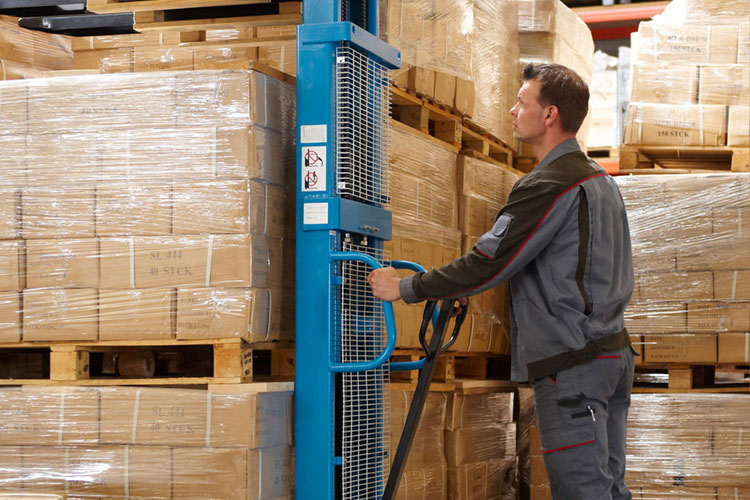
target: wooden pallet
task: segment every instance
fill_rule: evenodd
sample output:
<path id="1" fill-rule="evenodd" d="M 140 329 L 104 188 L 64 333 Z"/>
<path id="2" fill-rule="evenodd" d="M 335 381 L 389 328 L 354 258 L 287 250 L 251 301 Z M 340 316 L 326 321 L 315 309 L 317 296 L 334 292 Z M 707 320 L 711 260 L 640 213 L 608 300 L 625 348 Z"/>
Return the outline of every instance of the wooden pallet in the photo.
<path id="1" fill-rule="evenodd" d="M 207 7 L 219 7 L 266 3 L 270 3 L 272 0 L 134 0 L 87 0 L 87 10 L 96 13 L 103 14 L 129 12 L 137 12 L 158 11 Z"/>
<path id="2" fill-rule="evenodd" d="M 729 171 L 734 172 L 750 172 L 750 147 L 727 147 L 723 146 L 713 147 L 667 146 L 636 146 L 622 145 L 619 151 L 619 172 L 624 174 L 692 173 Z"/>
<path id="3" fill-rule="evenodd" d="M 498 139 L 470 124 L 461 114 L 442 105 L 437 104 L 426 97 L 417 95 L 394 86 L 391 86 L 391 98 L 394 120 L 415 129 L 436 139 L 444 145 L 460 150 L 470 150 L 478 152 L 512 168 L 513 151 Z"/>
<path id="4" fill-rule="evenodd" d="M 434 377 L 435 382 L 452 382 L 459 378 L 473 379 L 508 378 L 509 372 L 503 374 L 508 356 L 484 352 L 470 352 L 466 353 L 454 352 L 447 352 L 438 359 L 438 363 Z M 423 351 L 415 349 L 396 349 L 391 358 L 391 362 L 411 362 L 420 360 L 424 355 Z M 418 379 L 419 373 L 416 369 L 411 371 L 404 371 L 392 372 L 391 376 L 394 381 L 412 381 Z"/>
<path id="5" fill-rule="evenodd" d="M 677 392 L 716 393 L 750 393 L 750 370 L 744 369 L 739 369 L 735 366 L 719 366 L 683 364 L 647 365 L 636 366 L 636 377 L 633 392 L 644 393 L 673 393 Z"/>
<path id="6" fill-rule="evenodd" d="M 0 385 L 82 385 L 89 386 L 112 385 L 186 385 L 220 383 L 242 383 L 261 378 L 269 379 L 292 377 L 294 370 L 294 349 L 290 343 L 274 342 L 249 344 L 239 339 L 177 340 L 166 339 L 142 341 L 63 342 L 58 343 L 26 342 L 0 345 Z"/>

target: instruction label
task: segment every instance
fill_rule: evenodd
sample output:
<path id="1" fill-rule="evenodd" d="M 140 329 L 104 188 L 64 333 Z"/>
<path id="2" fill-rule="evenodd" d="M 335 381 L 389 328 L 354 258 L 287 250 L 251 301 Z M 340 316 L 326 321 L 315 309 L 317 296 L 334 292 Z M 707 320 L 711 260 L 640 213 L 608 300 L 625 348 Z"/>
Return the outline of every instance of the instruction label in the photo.
<path id="1" fill-rule="evenodd" d="M 328 224 L 328 203 L 305 203 L 303 209 L 303 224 Z"/>
<path id="2" fill-rule="evenodd" d="M 326 146 L 303 146 L 302 150 L 301 167 L 302 177 L 299 182 L 302 187 L 302 191 L 326 191 Z"/>

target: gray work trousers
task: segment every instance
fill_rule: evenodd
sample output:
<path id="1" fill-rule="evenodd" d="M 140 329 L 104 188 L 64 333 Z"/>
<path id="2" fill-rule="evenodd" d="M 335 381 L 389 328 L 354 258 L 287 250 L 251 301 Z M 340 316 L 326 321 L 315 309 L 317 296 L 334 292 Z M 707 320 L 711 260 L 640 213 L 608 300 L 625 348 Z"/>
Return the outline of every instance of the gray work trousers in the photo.
<path id="1" fill-rule="evenodd" d="M 626 427 L 634 371 L 633 350 L 629 347 L 600 356 L 591 361 L 534 381 L 535 407 L 542 445 L 542 450 L 553 500 L 632 500 L 632 495 L 624 483 Z"/>

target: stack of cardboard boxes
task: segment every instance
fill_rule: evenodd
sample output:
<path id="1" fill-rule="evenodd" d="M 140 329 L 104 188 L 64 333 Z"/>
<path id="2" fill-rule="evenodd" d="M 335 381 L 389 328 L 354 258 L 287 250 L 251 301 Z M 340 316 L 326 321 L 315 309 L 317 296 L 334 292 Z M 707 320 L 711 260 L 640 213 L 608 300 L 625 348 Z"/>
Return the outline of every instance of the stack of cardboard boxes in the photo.
<path id="1" fill-rule="evenodd" d="M 640 23 L 638 32 L 632 35 L 633 61 L 631 85 L 631 103 L 628 109 L 625 144 L 641 145 L 696 146 L 750 146 L 750 24 L 747 20 L 750 13 L 748 6 L 730 5 L 731 13 L 723 11 L 709 17 L 701 16 L 699 7 L 714 3 L 693 1 L 691 7 L 685 2 L 672 2 L 664 13 L 652 21 Z"/>
<path id="2" fill-rule="evenodd" d="M 28 30 L 19 27 L 16 17 L 0 16 L 0 80 L 10 80 L 40 77 L 47 70 L 67 70 L 73 68 L 73 55 L 70 38 L 69 37 Z"/>
<path id="3" fill-rule="evenodd" d="M 244 500 L 287 499 L 293 490 L 292 411 L 291 383 L 214 386 L 207 390 L 117 387 L 99 388 L 6 388 L 0 391 L 0 478 L 3 493 L 57 493 L 71 499 L 136 498 L 158 500 L 195 500 L 213 498 Z"/>
<path id="4" fill-rule="evenodd" d="M 750 177 L 746 174 L 695 174 L 676 177 L 650 176 L 621 177 L 617 179 L 628 211 L 633 247 L 633 256 L 636 272 L 636 288 L 626 315 L 626 326 L 636 343 L 644 346 L 644 361 L 648 363 L 678 362 L 718 364 L 743 364 L 749 361 L 746 347 L 750 338 L 750 291 L 747 286 L 750 269 Z"/>
<path id="5" fill-rule="evenodd" d="M 229 71 L 102 75 L 7 82 L 0 87 L 0 117 L 6 125 L 0 133 L 1 194 L 3 228 L 2 265 L 3 340 L 7 342 L 236 337 L 252 341 L 278 339 L 291 328 L 291 323 L 282 323 L 293 287 L 290 203 L 286 190 L 293 156 L 294 88 L 257 72 Z"/>

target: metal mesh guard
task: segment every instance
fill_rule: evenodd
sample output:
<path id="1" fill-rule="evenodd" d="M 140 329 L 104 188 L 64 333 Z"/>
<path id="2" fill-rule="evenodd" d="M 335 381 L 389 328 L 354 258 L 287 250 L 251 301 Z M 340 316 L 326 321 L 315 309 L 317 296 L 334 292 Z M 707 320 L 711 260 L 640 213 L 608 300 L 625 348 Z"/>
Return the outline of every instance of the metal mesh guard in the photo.
<path id="1" fill-rule="evenodd" d="M 390 465 L 389 451 L 390 431 L 390 392 L 388 386 L 390 378 L 390 369 L 388 362 L 377 369 L 355 373 L 344 373 L 342 383 L 342 500 L 379 500 L 382 496 Z M 340 332 L 340 362 L 357 362 L 368 361 L 380 354 L 386 343 L 384 317 L 382 302 L 374 298 L 367 283 L 367 277 L 371 269 L 364 263 L 353 261 L 342 262 L 342 274 Z M 372 248 L 344 243 L 344 250 L 370 254 L 382 263 L 384 253 Z"/>
<path id="2" fill-rule="evenodd" d="M 350 47 L 338 47 L 336 60 L 337 150 L 337 191 L 338 195 L 381 206 L 388 206 L 390 187 L 390 130 L 389 126 L 390 108 L 390 76 L 387 68 Z"/>

